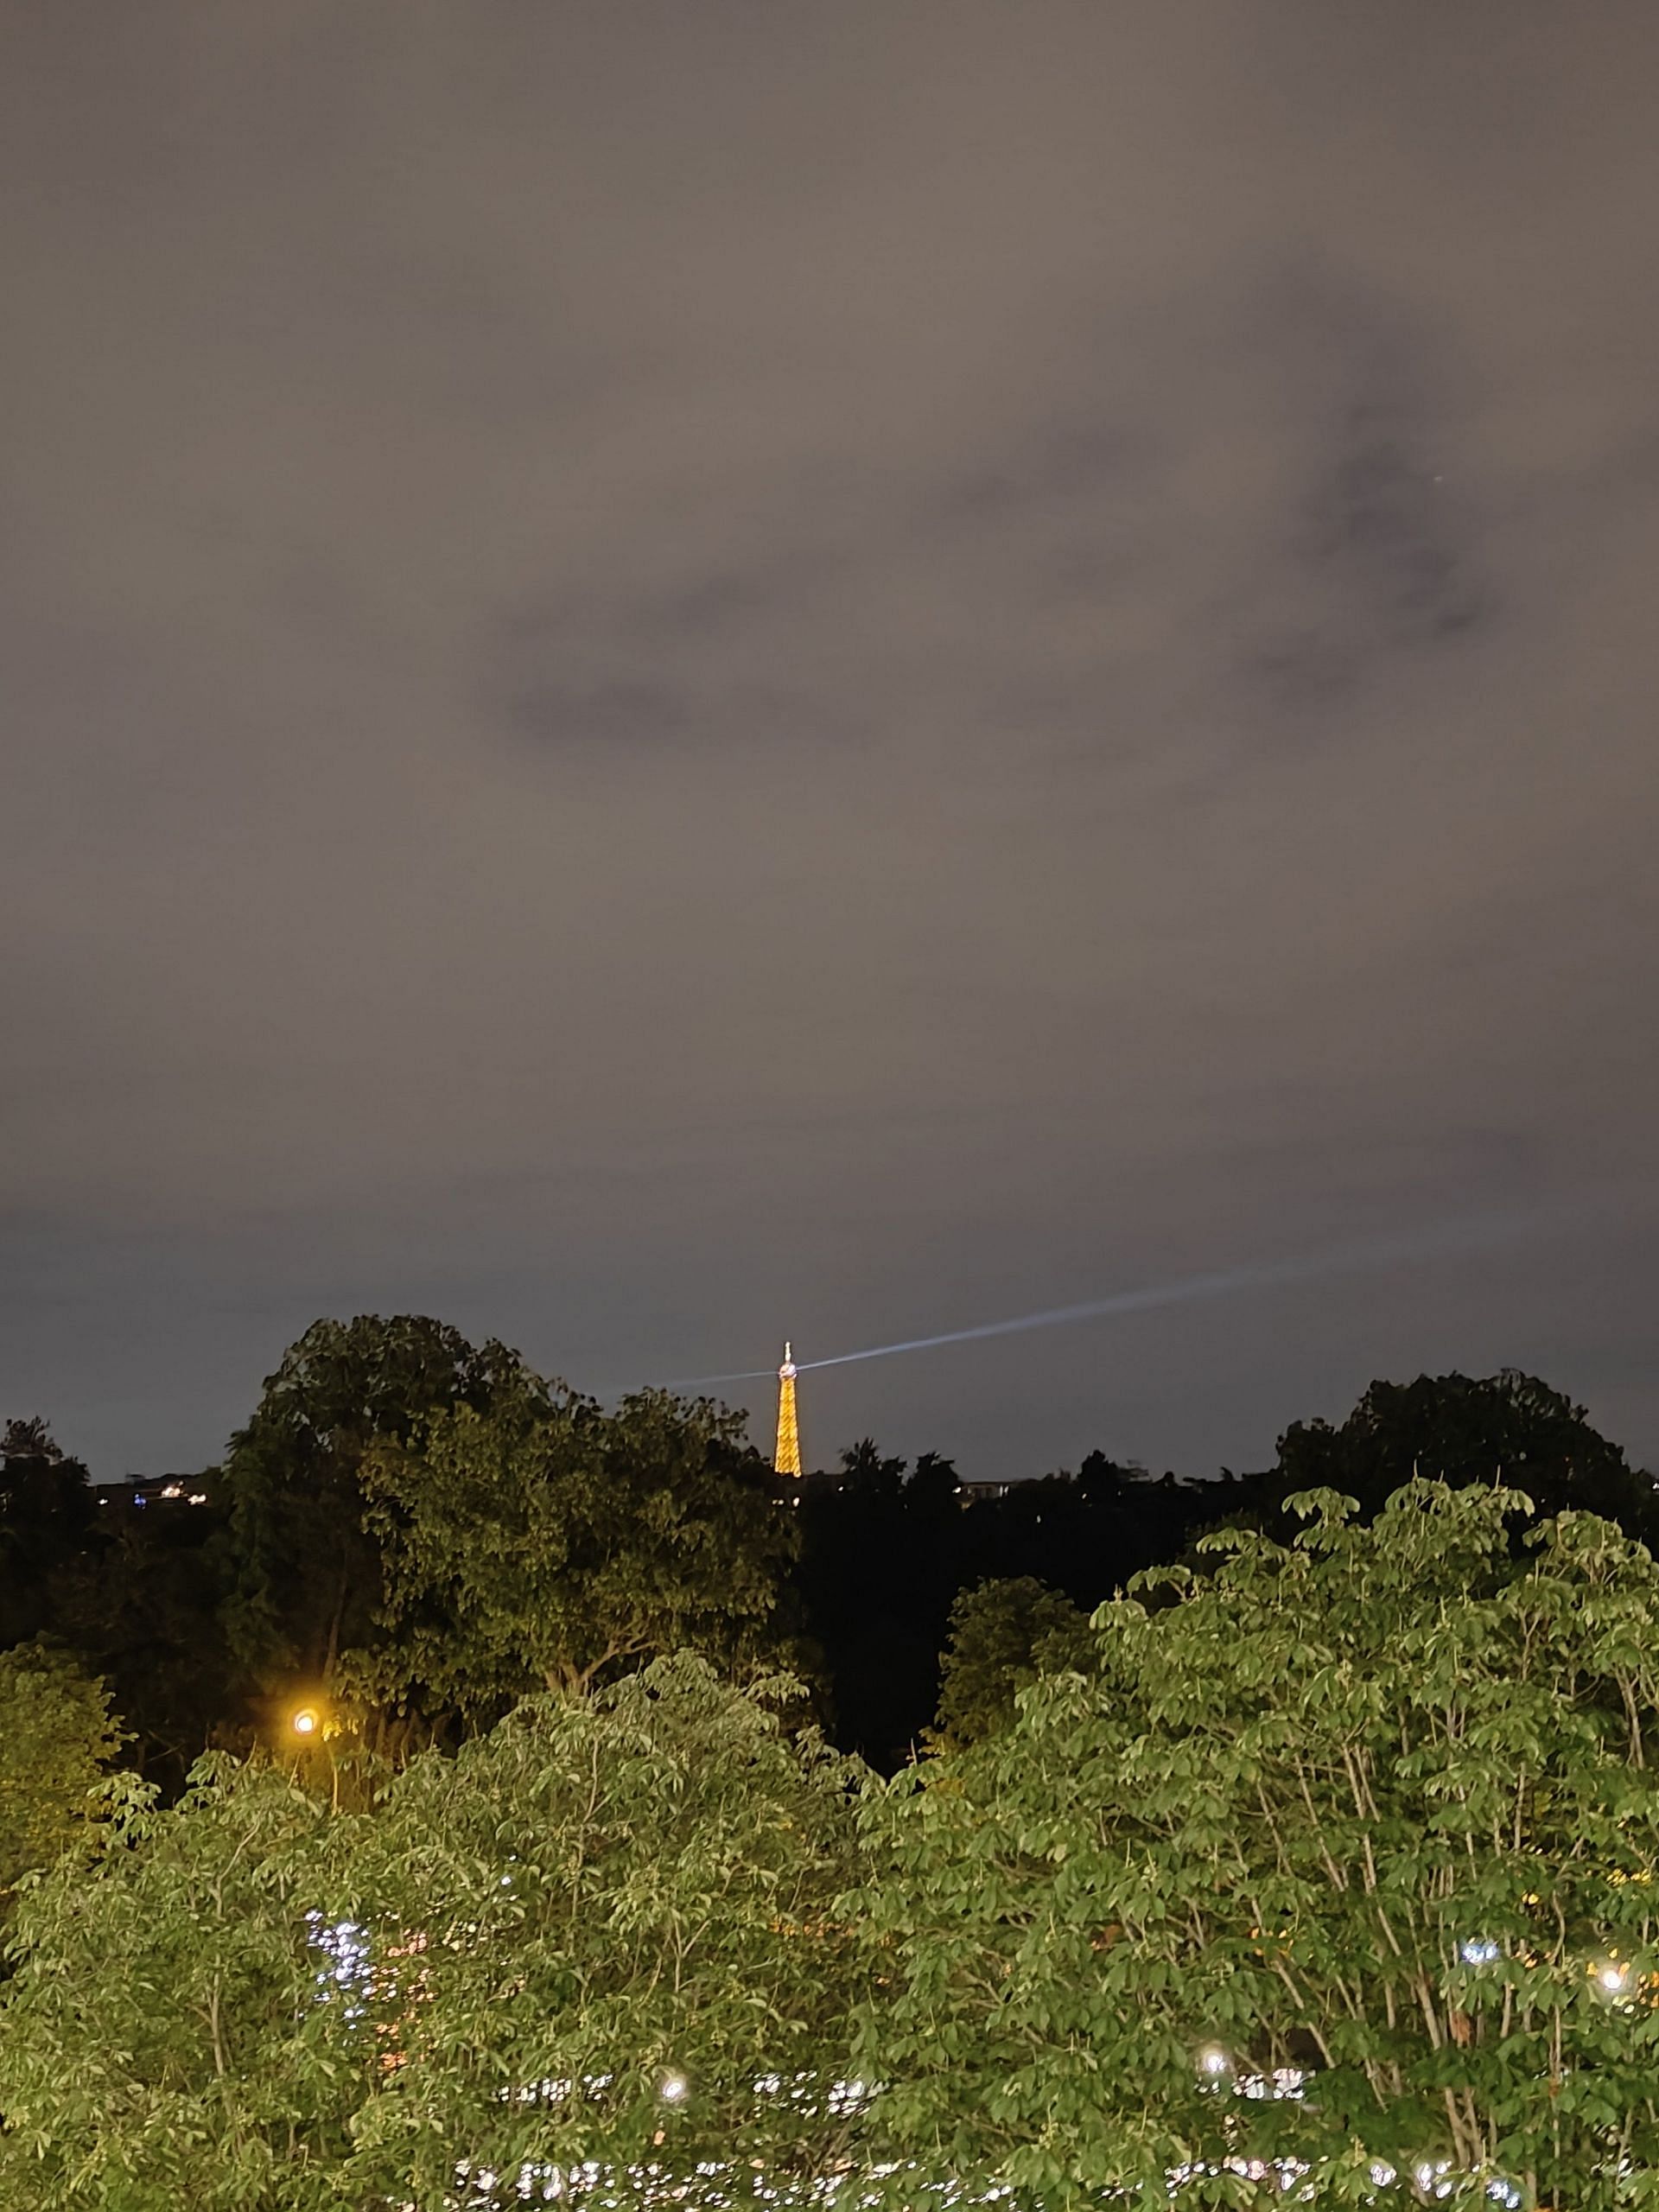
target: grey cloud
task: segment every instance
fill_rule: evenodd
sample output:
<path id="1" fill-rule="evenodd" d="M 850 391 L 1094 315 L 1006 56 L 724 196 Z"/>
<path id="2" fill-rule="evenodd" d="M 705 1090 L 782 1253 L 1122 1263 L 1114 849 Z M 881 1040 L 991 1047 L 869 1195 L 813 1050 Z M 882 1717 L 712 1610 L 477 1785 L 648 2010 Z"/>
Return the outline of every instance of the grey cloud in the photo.
<path id="1" fill-rule="evenodd" d="M 1479 617 L 1482 601 L 1435 494 L 1444 478 L 1417 455 L 1381 410 L 1360 409 L 1347 425 L 1342 449 L 1314 505 L 1313 531 L 1306 556 L 1311 568 L 1349 568 L 1361 574 L 1386 619 L 1405 639 L 1433 639 L 1466 629 Z"/>
<path id="2" fill-rule="evenodd" d="M 613 745 L 669 741 L 683 734 L 689 723 L 686 702 L 669 683 L 652 681 L 602 680 L 588 684 L 564 683 L 551 676 L 513 694 L 508 709 L 513 721 L 528 737 L 562 744 L 582 743 Z"/>
<path id="3" fill-rule="evenodd" d="M 584 1381 L 757 1365 L 782 1332 L 837 1350 L 1481 1207 L 1629 1187 L 1629 1223 L 1421 1276 L 823 1382 L 806 1414 L 823 1450 L 868 1429 L 985 1470 L 1072 1460 L 1092 1443 L 1190 1465 L 1256 1459 L 1278 1427 L 1394 1367 L 1531 1361 L 1647 1454 L 1659 1453 L 1659 1402 L 1627 1354 L 1655 1207 L 1646 1166 L 1655 1104 L 1651 573 L 1659 531 L 1647 201 L 1659 17 L 1640 0 L 1607 0 L 1595 29 L 1511 0 L 1337 16 L 1319 4 L 1113 7 L 672 5 L 236 10 L 163 0 L 86 31 L 75 10 L 19 11 L 0 92 L 7 292 L 0 662 L 8 677 L 0 1207 L 13 1223 L 0 1388 L 105 1464 L 201 1461 L 315 1307 L 431 1304 Z"/>
<path id="4" fill-rule="evenodd" d="M 1005 457 L 967 469 L 925 503 L 924 515 L 942 537 L 978 528 L 998 533 L 1023 518 L 1107 503 L 1144 475 L 1144 460 L 1126 431 L 1085 420 L 1061 431 L 1040 427 Z"/>

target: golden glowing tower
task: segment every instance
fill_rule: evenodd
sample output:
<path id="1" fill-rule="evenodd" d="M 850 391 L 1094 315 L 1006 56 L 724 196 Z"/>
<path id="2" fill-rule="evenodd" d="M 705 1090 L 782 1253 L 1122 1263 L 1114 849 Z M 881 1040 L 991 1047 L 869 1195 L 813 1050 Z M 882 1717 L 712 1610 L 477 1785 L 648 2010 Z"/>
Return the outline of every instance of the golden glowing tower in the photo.
<path id="1" fill-rule="evenodd" d="M 798 1478 L 802 1472 L 796 1395 L 796 1369 L 791 1346 L 786 1341 L 783 1363 L 779 1371 L 779 1389 L 776 1446 L 774 1455 L 774 1471 L 779 1475 Z"/>

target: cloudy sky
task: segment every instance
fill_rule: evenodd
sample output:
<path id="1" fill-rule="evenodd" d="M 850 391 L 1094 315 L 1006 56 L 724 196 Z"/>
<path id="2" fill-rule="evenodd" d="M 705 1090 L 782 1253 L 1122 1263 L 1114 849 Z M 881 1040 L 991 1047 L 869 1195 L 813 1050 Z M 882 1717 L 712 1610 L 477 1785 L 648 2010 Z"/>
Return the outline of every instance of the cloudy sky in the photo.
<path id="1" fill-rule="evenodd" d="M 1570 1392 L 1637 1455 L 1656 1461 L 1659 498 L 1657 11 L 1650 2 L 985 0 L 10 0 L 0 22 L 0 670 L 3 670 L 0 1413 L 44 1413 L 102 1477 L 210 1459 L 290 1338 L 320 1313 L 431 1311 L 595 1389 L 841 1352 L 1178 1279 L 1395 1240 L 1390 1257 L 1232 1295 L 807 1376 L 802 1417 L 813 1459 L 866 1433 L 986 1476 L 1071 1464 L 1092 1446 L 1191 1471 L 1262 1464 L 1290 1419 L 1343 1413 L 1372 1376 L 1522 1364 Z"/>

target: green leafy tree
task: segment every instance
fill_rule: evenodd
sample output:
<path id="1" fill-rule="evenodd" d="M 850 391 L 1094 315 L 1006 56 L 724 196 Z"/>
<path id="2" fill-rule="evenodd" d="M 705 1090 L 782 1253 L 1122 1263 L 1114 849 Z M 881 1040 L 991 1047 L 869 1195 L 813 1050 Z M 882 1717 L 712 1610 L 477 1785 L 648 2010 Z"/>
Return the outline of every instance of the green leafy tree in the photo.
<path id="1" fill-rule="evenodd" d="M 925 2173 L 975 2172 L 1050 2207 L 1124 2188 L 1160 2203 L 1178 2170 L 1193 2202 L 1267 2202 L 1294 2181 L 1319 2201 L 1371 2201 L 1392 2177 L 1430 2202 L 1462 2193 L 1573 2208 L 1651 2202 L 1659 2193 L 1659 2114 L 1651 2091 L 1659 2044 L 1659 1569 L 1610 1522 L 1573 1514 L 1535 1526 L 1517 1558 L 1510 1523 L 1528 1501 L 1502 1491 L 1414 1483 L 1365 1527 L 1330 1492 L 1291 1502 L 1308 1524 L 1289 1546 L 1247 1530 L 1216 1537 L 1223 1565 L 1204 1579 L 1175 1569 L 1160 1610 L 1127 1598 L 1096 1615 L 1094 1669 L 1038 1680 L 1001 1732 L 899 1783 L 874 1813 L 881 1878 L 859 1904 L 894 1980 L 868 2016 L 861 2063 L 887 2082 L 885 2126 Z"/>
<path id="2" fill-rule="evenodd" d="M 378 1544 L 365 1528 L 359 1470 L 364 1456 L 378 1441 L 405 1440 L 434 1411 L 464 1406 L 482 1411 L 503 1391 L 518 1395 L 530 1385 L 518 1356 L 494 1341 L 475 1348 L 454 1329 L 422 1316 L 360 1316 L 348 1322 L 319 1320 L 285 1353 L 251 1421 L 232 1440 L 221 1485 L 229 1516 L 226 1627 L 232 1650 L 254 1682 L 264 1690 L 328 1681 L 340 1650 L 369 1641 L 382 1594 Z"/>
<path id="3" fill-rule="evenodd" d="M 578 1694 L 654 1655 L 695 1648 L 732 1665 L 753 1659 L 770 1636 L 796 1535 L 791 1517 L 777 1509 L 764 1466 L 741 1442 L 742 1416 L 653 1390 L 630 1397 L 609 1415 L 593 1400 L 538 1386 L 501 1395 L 487 1412 L 464 1407 L 431 1417 L 407 1443 L 385 1439 L 361 1463 L 370 1532 L 384 1563 L 383 1636 L 354 1661 L 355 1678 L 372 1697 L 403 1704 L 413 1699 L 486 1720 L 534 1687 Z"/>
<path id="4" fill-rule="evenodd" d="M 721 2169 L 728 2188 L 824 2177 L 848 2156 L 856 2116 L 832 2091 L 846 2076 L 861 1955 L 831 1903 L 855 1876 L 857 1772 L 811 1736 L 786 1737 L 769 1706 L 797 1694 L 785 1681 L 745 1694 L 725 1686 L 703 1662 L 662 1661 L 585 1700 L 538 1697 L 450 1761 L 427 1755 L 398 1779 L 379 1818 L 364 1827 L 336 1903 L 370 1937 L 371 2002 L 360 2024 L 340 2019 L 340 2045 L 396 2053 L 355 2120 L 354 2199 L 438 2202 L 461 2155 L 473 2172 L 539 2183 L 587 2160 L 614 2172 L 651 2159 L 683 2190 L 702 2164 Z"/>
<path id="5" fill-rule="evenodd" d="M 1043 1674 L 1088 1663 L 1094 1651 L 1086 1616 L 1063 1595 L 1029 1576 L 984 1582 L 960 1594 L 950 1609 L 949 1641 L 942 1658 L 940 1700 L 934 1742 L 959 1748 L 994 1733 L 1013 1719 L 1017 1692 Z"/>
<path id="6" fill-rule="evenodd" d="M 350 2148 L 349 2124 L 365 2088 L 316 2035 L 318 1974 L 329 1969 L 308 1920 L 327 1865 L 330 1815 L 276 1769 L 240 1765 L 223 1753 L 199 1766 L 192 1788 L 175 1809 L 159 1810 L 152 1786 L 123 1777 L 102 1859 L 92 1871 L 68 1862 L 20 1898 L 12 1943 L 17 1970 L 0 1998 L 0 2202 L 111 2212 L 172 2212 L 186 2205 L 226 2212 L 315 2212 L 351 2202 L 334 2186 Z"/>
<path id="7" fill-rule="evenodd" d="M 98 1821 L 98 1786 L 120 1747 L 122 1736 L 111 1717 L 104 1683 L 83 1670 L 67 1654 L 35 1641 L 0 1654 L 0 1910 L 4 1910 L 21 1876 L 48 1866 Z"/>
<path id="8" fill-rule="evenodd" d="M 23 1902 L 18 1975 L 0 1998 L 0 2203 L 84 2205 L 89 2212 L 173 2212 L 182 2204 L 240 2212 L 307 2212 L 461 2202 L 496 2212 L 589 2160 L 600 2172 L 653 2166 L 683 2192 L 701 2161 L 719 2162 L 732 2190 L 827 2176 L 849 2157 L 857 2111 L 830 2085 L 845 2080 L 861 1953 L 831 1903 L 856 1874 L 858 1774 L 813 1737 L 785 1734 L 773 1710 L 792 1685 L 732 1690 L 701 1662 L 662 1662 L 588 1700 L 537 1697 L 453 1758 L 427 1752 L 388 1783 L 372 1811 L 334 1815 L 273 1768 L 208 1761 L 178 1808 L 162 1812 L 134 1784 L 115 1840 L 90 1882 L 55 1875 Z"/>

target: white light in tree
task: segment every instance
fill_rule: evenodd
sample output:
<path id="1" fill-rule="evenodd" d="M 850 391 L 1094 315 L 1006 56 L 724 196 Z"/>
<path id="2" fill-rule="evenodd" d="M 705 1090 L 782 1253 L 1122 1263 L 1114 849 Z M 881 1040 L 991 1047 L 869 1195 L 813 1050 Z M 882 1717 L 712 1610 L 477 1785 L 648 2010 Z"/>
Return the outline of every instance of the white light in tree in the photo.
<path id="1" fill-rule="evenodd" d="M 1496 1942 L 1488 1937 L 1465 1939 L 1459 1947 L 1459 1957 L 1464 1964 L 1478 1967 L 1494 1963 L 1500 1955 L 1499 1947 Z"/>
<path id="2" fill-rule="evenodd" d="M 363 2018 L 361 1998 L 372 1980 L 371 1946 L 368 1933 L 359 1923 L 344 1919 L 330 1923 L 315 1909 L 305 1915 L 311 1943 L 330 1961 L 315 1975 L 318 2002 L 326 2002 L 342 1996 L 346 2018 L 354 2020 Z"/>
<path id="3" fill-rule="evenodd" d="M 664 2075 L 659 2086 L 659 2095 L 664 2102 L 678 2103 L 684 2101 L 689 2093 L 689 2084 L 684 2075 L 671 2070 Z"/>
<path id="4" fill-rule="evenodd" d="M 1602 1989 L 1611 1994 L 1621 1994 L 1627 1987 L 1630 1979 L 1630 1967 L 1620 1962 L 1606 1961 L 1597 1969 L 1597 1979 Z"/>
<path id="5" fill-rule="evenodd" d="M 1199 2069 L 1204 2075 L 1212 2079 L 1221 2079 L 1231 2070 L 1230 2059 L 1224 2050 L 1214 2045 L 1205 2048 L 1198 2055 Z"/>

